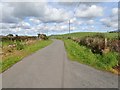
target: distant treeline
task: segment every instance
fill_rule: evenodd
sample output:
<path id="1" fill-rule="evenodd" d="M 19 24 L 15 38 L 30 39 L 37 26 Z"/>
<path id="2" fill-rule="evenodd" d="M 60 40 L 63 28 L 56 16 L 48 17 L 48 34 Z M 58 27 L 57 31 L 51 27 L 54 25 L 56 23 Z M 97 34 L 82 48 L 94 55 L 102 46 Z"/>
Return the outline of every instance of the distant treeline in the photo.
<path id="1" fill-rule="evenodd" d="M 32 40 L 37 39 L 37 37 L 35 36 L 0 36 L 0 40 L 3 41 L 12 40 L 13 41 L 17 40 L 15 41 L 19 41 Z"/>
<path id="2" fill-rule="evenodd" d="M 120 32 L 120 30 L 115 30 L 117 31 L 111 31 L 108 33 L 116 33 Z"/>
<path id="3" fill-rule="evenodd" d="M 44 40 L 48 39 L 46 35 L 44 34 L 38 34 L 38 36 L 20 36 L 16 35 L 14 36 L 13 34 L 9 34 L 6 36 L 0 36 L 0 40 L 3 41 L 11 40 L 12 41 L 26 41 L 31 40 L 40 39 Z"/>

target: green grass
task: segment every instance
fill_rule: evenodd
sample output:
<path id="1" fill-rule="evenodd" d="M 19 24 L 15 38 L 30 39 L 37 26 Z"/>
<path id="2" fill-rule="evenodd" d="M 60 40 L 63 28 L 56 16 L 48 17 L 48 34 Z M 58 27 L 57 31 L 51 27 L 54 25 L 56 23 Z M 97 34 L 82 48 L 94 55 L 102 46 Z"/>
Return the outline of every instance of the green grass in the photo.
<path id="1" fill-rule="evenodd" d="M 71 40 L 64 40 L 66 51 L 67 49 L 68 58 L 74 61 L 75 61 L 85 64 L 92 66 L 98 69 L 106 70 L 110 71 L 112 68 L 118 64 L 118 53 L 114 52 L 110 52 L 106 54 L 102 55 L 92 53 L 92 51 L 84 46 L 82 46 L 75 42 Z"/>
<path id="2" fill-rule="evenodd" d="M 105 33 L 105 35 L 106 37 L 111 39 L 114 38 L 118 38 L 118 33 Z M 119 32 L 119 34 L 120 34 L 120 33 Z"/>
<path id="3" fill-rule="evenodd" d="M 52 38 L 56 38 L 60 39 L 64 38 L 69 37 L 81 38 L 87 36 L 92 36 L 97 34 L 97 32 L 78 32 L 76 33 L 67 34 L 59 35 L 55 35 L 50 37 Z M 112 39 L 113 38 L 118 38 L 118 33 L 101 33 L 105 35 L 105 37 Z"/>
<path id="4" fill-rule="evenodd" d="M 13 41 L 8 40 L 6 41 L 2 41 L 2 46 L 7 46 L 14 43 Z"/>
<path id="5" fill-rule="evenodd" d="M 0 72 L 2 72 L 6 70 L 10 67 L 16 63 L 21 60 L 28 55 L 29 55 L 38 50 L 45 47 L 53 42 L 50 40 L 44 40 L 46 41 L 42 40 L 44 41 L 39 41 L 31 45 L 27 46 L 24 46 L 26 47 L 22 50 L 20 50 L 16 53 L 11 55 L 4 60 L 3 59 L 1 63 L 0 61 Z"/>
<path id="6" fill-rule="evenodd" d="M 96 32 L 79 32 L 77 33 L 65 34 L 64 35 L 64 36 L 71 37 L 79 37 L 79 38 L 87 36 L 91 36 L 96 34 Z"/>

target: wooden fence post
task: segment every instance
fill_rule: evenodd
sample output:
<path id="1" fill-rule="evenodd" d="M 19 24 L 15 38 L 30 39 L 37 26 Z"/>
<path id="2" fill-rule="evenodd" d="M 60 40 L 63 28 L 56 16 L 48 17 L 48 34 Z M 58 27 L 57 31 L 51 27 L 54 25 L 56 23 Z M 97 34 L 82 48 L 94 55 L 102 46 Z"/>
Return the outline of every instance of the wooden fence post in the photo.
<path id="1" fill-rule="evenodd" d="M 105 50 L 107 47 L 107 38 L 105 38 Z"/>

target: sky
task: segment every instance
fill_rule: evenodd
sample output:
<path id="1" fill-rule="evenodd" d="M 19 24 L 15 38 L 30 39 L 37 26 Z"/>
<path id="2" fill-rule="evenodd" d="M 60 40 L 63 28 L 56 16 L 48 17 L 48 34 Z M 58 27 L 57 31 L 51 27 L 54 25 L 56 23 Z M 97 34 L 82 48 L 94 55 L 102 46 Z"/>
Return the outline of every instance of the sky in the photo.
<path id="1" fill-rule="evenodd" d="M 15 35 L 26 35 L 33 36 L 38 34 L 38 33 L 50 35 L 61 34 L 69 33 L 69 20 L 70 22 L 70 31 L 71 33 L 76 32 L 106 32 L 111 31 L 118 30 L 118 2 L 74 2 L 74 0 L 70 2 L 64 0 L 64 2 L 54 1 L 50 2 L 50 0 L 42 2 L 0 2 L 0 12 L 2 12 L 0 15 L 1 19 L 0 20 L 0 27 L 1 31 L 0 35 L 14 34 Z"/>

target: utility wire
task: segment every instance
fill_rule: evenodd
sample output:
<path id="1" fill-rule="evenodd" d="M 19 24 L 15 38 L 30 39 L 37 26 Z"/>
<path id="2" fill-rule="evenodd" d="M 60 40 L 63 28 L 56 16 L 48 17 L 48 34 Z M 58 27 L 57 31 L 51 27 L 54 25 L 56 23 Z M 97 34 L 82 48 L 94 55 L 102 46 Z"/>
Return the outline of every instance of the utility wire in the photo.
<path id="1" fill-rule="evenodd" d="M 76 13 L 76 11 L 80 4 L 80 3 L 79 1 L 77 6 L 76 4 L 76 7 L 73 12 L 73 18 Z"/>
<path id="2" fill-rule="evenodd" d="M 73 16 L 68 20 L 66 20 L 60 23 L 68 22 L 69 20 L 69 34 L 70 32 L 70 27 L 71 23 L 70 20 L 75 17 L 76 11 L 80 4 L 80 2 L 78 2 L 78 3 L 74 9 L 73 12 Z"/>
<path id="3" fill-rule="evenodd" d="M 70 20 L 69 18 L 69 34 L 70 32 L 70 28 L 71 22 L 70 21 L 73 17 L 74 19 L 74 17 L 76 13 L 76 11 L 80 4 L 80 1 L 76 7 L 75 9 L 74 7 L 73 16 Z"/>

